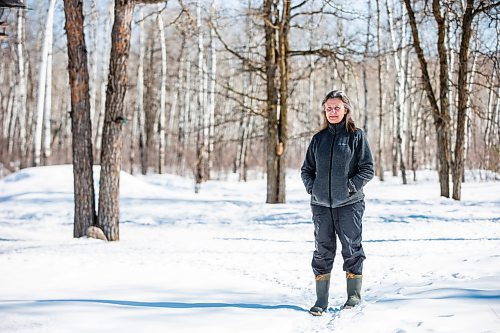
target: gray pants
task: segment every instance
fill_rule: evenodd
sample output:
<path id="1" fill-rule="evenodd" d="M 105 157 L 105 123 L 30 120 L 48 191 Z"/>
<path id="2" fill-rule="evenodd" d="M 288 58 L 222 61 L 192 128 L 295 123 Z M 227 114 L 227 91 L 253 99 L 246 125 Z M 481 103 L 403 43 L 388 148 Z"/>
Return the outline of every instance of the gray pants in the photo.
<path id="1" fill-rule="evenodd" d="M 358 275 L 362 275 L 362 268 L 365 255 L 361 244 L 362 238 L 362 217 L 366 206 L 363 200 L 353 204 L 336 208 L 332 208 L 315 205 L 311 205 L 314 224 L 315 248 L 312 261 L 312 268 L 315 275 L 321 275 L 330 273 L 332 269 L 337 246 L 336 235 L 340 241 L 342 248 L 341 252 L 344 260 L 343 269 L 344 271 Z"/>

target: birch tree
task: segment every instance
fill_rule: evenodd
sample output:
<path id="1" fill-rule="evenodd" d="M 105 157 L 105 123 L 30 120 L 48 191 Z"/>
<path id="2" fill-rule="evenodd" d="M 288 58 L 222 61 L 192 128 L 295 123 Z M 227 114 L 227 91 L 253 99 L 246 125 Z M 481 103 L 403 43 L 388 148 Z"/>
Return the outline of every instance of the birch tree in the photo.
<path id="1" fill-rule="evenodd" d="M 52 70 L 53 48 L 53 35 L 52 30 L 48 37 L 49 39 L 47 53 L 47 69 L 45 87 L 45 96 L 43 118 L 43 158 L 46 164 L 48 163 L 48 159 L 51 154 L 51 119 L 52 111 L 51 113 L 52 103 Z"/>
<path id="2" fill-rule="evenodd" d="M 367 62 L 368 55 L 370 43 L 370 39 L 371 33 L 370 34 L 371 20 L 371 0 L 367 0 L 368 15 L 367 20 L 367 25 L 366 38 L 364 54 L 365 61 L 364 61 L 362 66 L 363 78 L 364 97 L 363 110 L 363 128 L 366 134 L 368 134 L 368 89 L 367 66 L 366 62 Z"/>
<path id="3" fill-rule="evenodd" d="M 399 160 L 399 165 L 403 184 L 407 184 L 406 171 L 403 149 L 402 120 L 405 107 L 405 76 L 404 65 L 406 52 L 405 54 L 404 42 L 406 38 L 406 22 L 402 18 L 401 27 L 401 44 L 398 45 L 396 39 L 393 15 L 393 5 L 392 0 L 387 0 L 386 3 L 392 49 L 392 53 L 393 57 L 396 74 L 394 97 L 396 108 L 396 139 L 396 155 Z M 401 52 L 397 51 L 401 48 Z"/>
<path id="4" fill-rule="evenodd" d="M 111 25 L 114 18 L 114 13 L 113 6 L 112 4 L 108 7 L 107 16 L 104 25 L 104 38 L 102 75 L 102 79 L 100 85 L 100 105 L 96 123 L 95 128 L 95 134 L 94 138 L 95 148 L 94 153 L 95 151 L 96 160 L 100 161 L 102 138 L 103 126 L 106 107 L 106 86 L 108 75 L 108 66 L 106 65 L 109 61 L 111 50 L 111 40 L 110 35 Z"/>
<path id="5" fill-rule="evenodd" d="M 24 49 L 25 33 L 25 11 L 20 9 L 17 13 L 17 30 L 16 43 L 17 59 L 18 83 L 16 86 L 16 109 L 17 121 L 19 125 L 19 157 L 22 161 L 26 152 L 26 117 L 27 95 L 27 77 L 25 69 L 25 62 L 26 62 Z M 9 140 L 9 152 L 12 150 L 14 141 L 14 134 L 12 133 Z"/>
<path id="6" fill-rule="evenodd" d="M 96 103 L 98 87 L 98 56 L 99 54 L 97 32 L 102 28 L 99 25 L 98 10 L 95 0 L 91 0 L 90 4 L 91 10 L 90 16 L 91 18 L 91 24 L 89 28 L 90 41 L 92 44 L 92 48 L 90 60 L 90 83 L 89 81 L 90 89 L 90 110 L 93 133 L 96 133 L 97 128 L 96 123 L 95 115 L 100 113 L 96 113 Z M 106 29 L 109 24 L 108 22 L 105 22 L 106 26 L 104 36 L 108 36 Z"/>
<path id="7" fill-rule="evenodd" d="M 46 105 L 45 100 L 51 98 L 51 96 L 46 94 L 46 85 L 52 83 L 47 80 L 49 71 L 52 71 L 51 64 L 48 63 L 50 50 L 52 48 L 53 22 L 56 0 L 50 0 L 46 22 L 44 37 L 44 42 L 43 44 L 39 69 L 38 93 L 34 142 L 34 155 L 33 162 L 34 166 L 40 166 L 40 159 L 41 155 L 44 113 L 50 118 L 50 110 L 43 111 Z M 50 107 L 50 101 L 46 104 Z M 50 139 L 50 133 L 49 135 L 49 141 Z"/>
<path id="8" fill-rule="evenodd" d="M 385 91 L 382 86 L 384 81 L 383 76 L 383 59 L 381 47 L 381 19 L 380 0 L 376 0 L 377 22 L 377 48 L 378 52 L 377 61 L 378 92 L 378 132 L 377 141 L 378 145 L 377 154 L 377 159 L 378 173 L 380 181 L 384 181 L 383 155 L 383 127 L 384 123 L 383 119 L 384 109 L 384 100 L 383 98 Z"/>

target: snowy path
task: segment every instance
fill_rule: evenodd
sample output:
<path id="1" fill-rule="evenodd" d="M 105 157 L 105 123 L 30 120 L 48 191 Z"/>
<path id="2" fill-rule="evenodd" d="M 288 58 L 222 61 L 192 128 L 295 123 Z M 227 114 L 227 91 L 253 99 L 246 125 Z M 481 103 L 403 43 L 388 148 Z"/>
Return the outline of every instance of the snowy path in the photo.
<path id="1" fill-rule="evenodd" d="M 350 311 L 338 311 L 345 298 L 345 279 L 338 259 L 334 266 L 329 313 L 321 318 L 312 317 L 306 312 L 314 300 L 313 278 L 310 263 L 314 242 L 307 196 L 302 188 L 298 174 L 289 173 L 288 203 L 284 205 L 265 205 L 265 183 L 261 180 L 245 183 L 214 181 L 204 185 L 199 195 L 193 195 L 191 180 L 172 176 L 122 177 L 121 242 L 109 243 L 88 239 L 72 239 L 72 170 L 67 166 L 23 170 L 0 181 L 0 332 L 321 332 L 328 331 L 343 332 L 500 332 L 500 193 L 498 182 L 465 183 L 462 202 L 439 198 L 437 185 L 428 181 L 401 187 L 394 178 L 383 184 L 373 181 L 367 188 L 367 209 L 365 213 L 363 246 L 367 255 L 364 272 L 364 302 L 361 307 Z"/>

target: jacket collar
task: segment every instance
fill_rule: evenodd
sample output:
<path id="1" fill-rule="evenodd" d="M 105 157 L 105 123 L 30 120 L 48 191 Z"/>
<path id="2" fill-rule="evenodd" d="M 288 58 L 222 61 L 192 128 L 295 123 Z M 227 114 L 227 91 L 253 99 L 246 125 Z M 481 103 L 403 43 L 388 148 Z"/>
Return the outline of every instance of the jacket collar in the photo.
<path id="1" fill-rule="evenodd" d="M 328 123 L 328 129 L 331 133 L 336 134 L 344 134 L 347 132 L 346 127 L 346 123 L 345 119 L 340 122 L 341 123 L 335 124 Z"/>

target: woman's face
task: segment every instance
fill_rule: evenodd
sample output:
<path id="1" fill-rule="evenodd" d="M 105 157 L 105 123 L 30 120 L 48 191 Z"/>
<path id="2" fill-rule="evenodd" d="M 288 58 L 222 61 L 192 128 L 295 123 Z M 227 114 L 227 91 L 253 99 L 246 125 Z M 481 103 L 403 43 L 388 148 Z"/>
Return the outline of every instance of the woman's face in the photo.
<path id="1" fill-rule="evenodd" d="M 346 113 L 346 108 L 345 110 L 344 104 L 340 98 L 333 98 L 327 100 L 324 105 L 324 111 L 326 115 L 327 121 L 331 124 L 337 124 L 341 122 L 343 120 Z"/>

